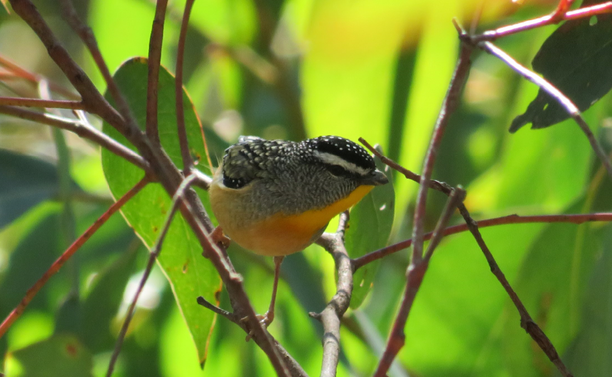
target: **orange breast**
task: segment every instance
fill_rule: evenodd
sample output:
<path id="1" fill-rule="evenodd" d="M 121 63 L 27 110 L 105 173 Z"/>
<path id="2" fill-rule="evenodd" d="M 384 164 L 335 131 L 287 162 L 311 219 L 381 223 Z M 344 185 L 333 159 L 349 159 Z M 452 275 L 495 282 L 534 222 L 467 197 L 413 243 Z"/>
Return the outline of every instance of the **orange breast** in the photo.
<path id="1" fill-rule="evenodd" d="M 336 215 L 349 208 L 360 200 L 371 190 L 374 186 L 360 186 L 348 196 L 323 209 L 317 210 L 311 210 L 301 214 L 287 216 L 282 214 L 277 214 L 265 220 L 240 228 L 232 228 L 231 224 L 220 224 L 227 235 L 235 242 L 241 246 L 258 254 L 270 256 L 288 255 L 302 250 L 314 241 L 313 237 Z M 216 215 L 219 219 L 224 216 Z"/>

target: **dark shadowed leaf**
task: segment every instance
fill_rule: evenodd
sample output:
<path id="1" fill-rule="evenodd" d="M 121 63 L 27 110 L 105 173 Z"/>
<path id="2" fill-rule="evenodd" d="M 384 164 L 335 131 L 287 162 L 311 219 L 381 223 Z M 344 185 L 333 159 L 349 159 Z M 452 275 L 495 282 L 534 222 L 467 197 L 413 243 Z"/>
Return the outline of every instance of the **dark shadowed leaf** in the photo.
<path id="1" fill-rule="evenodd" d="M 385 246 L 389 238 L 393 222 L 395 198 L 391 170 L 377 159 L 377 168 L 385 173 L 390 181 L 387 185 L 377 187 L 368 194 L 351 210 L 349 227 L 346 233 L 345 244 L 351 259 L 361 256 Z M 376 261 L 361 267 L 353 276 L 353 293 L 350 306 L 354 309 L 360 306 L 369 292 L 380 263 Z"/>
<path id="2" fill-rule="evenodd" d="M 612 359 L 610 355 L 612 351 L 612 276 L 610 272 L 612 268 L 612 239 L 609 226 L 607 232 L 603 238 L 603 251 L 593 269 L 591 277 L 585 291 L 584 303 L 581 307 L 583 321 L 581 325 L 579 334 L 569 347 L 564 357 L 571 371 L 578 376 L 606 376 L 612 374 Z"/>
<path id="3" fill-rule="evenodd" d="M 220 280 L 216 271 L 210 262 L 201 256 L 202 250 L 194 234 L 181 216 L 176 215 L 171 225 L 158 260 L 171 284 L 176 298 L 198 350 L 199 362 L 204 362 L 210 333 L 214 322 L 214 314 L 196 304 L 197 296 L 203 296 L 215 303 L 215 292 L 220 288 Z M 160 184 L 150 184 L 122 208 L 122 213 L 141 238 L 147 247 L 151 247 L 157 239 L 171 205 L 171 200 Z M 182 166 L 181 154 L 177 135 L 174 90 L 174 77 L 162 67 L 159 77 L 159 104 L 158 108 L 160 140 L 166 152 L 177 166 Z M 147 63 L 145 59 L 137 58 L 126 61 L 115 74 L 114 78 L 125 96 L 138 123 L 144 130 L 146 107 L 147 73 Z M 111 191 L 115 198 L 119 198 L 139 181 L 143 176 L 142 171 L 104 149 L 102 155 L 103 168 Z M 200 124 L 189 98 L 184 95 L 186 130 L 190 145 L 190 151 L 193 157 L 205 165 L 206 157 Z M 103 131 L 126 145 L 130 145 L 120 134 L 105 122 Z M 209 208 L 207 195 L 200 192 L 205 206 Z"/>
<path id="4" fill-rule="evenodd" d="M 532 63 L 534 70 L 539 73 L 573 101 L 580 111 L 585 111 L 607 93 L 612 87 L 612 19 L 611 15 L 599 15 L 594 17 L 567 22 L 558 28 L 544 43 Z M 515 118 L 510 128 L 510 132 L 514 132 L 526 124 L 531 123 L 533 129 L 544 128 L 560 122 L 569 117 L 567 111 L 541 89 L 537 96 L 529 105 L 525 113 Z M 595 4 L 599 1 L 584 1 L 583 6 Z"/>
<path id="5" fill-rule="evenodd" d="M 58 185 L 58 180 L 55 166 L 49 163 L 39 159 L 19 154 L 5 150 L 0 150 L 0 229 L 14 220 L 39 203 L 51 197 L 57 193 Z"/>
<path id="6" fill-rule="evenodd" d="M 34 344 L 16 351 L 8 355 L 9 360 L 6 372 L 7 377 L 84 377 L 89 377 L 93 376 L 92 370 L 93 364 L 93 359 L 91 353 L 72 335 L 63 334 L 61 335 L 56 335 L 46 340 Z"/>
<path id="7" fill-rule="evenodd" d="M 95 353 L 107 350 L 112 349 L 114 345 L 113 331 L 111 327 L 113 320 L 117 314 L 120 307 L 125 289 L 129 279 L 134 270 L 136 258 L 136 249 L 131 249 L 124 252 L 114 263 L 104 270 L 101 271 L 94 282 L 94 286 L 82 304 L 80 336 L 84 343 Z"/>
<path id="8" fill-rule="evenodd" d="M 21 300 L 29 289 L 44 273 L 61 253 L 59 245 L 60 228 L 59 214 L 55 213 L 43 219 L 24 237 L 11 255 L 6 272 L 0 285 L 0 315 L 3 319 Z M 44 301 L 40 293 L 30 304 L 29 309 L 39 307 Z"/>

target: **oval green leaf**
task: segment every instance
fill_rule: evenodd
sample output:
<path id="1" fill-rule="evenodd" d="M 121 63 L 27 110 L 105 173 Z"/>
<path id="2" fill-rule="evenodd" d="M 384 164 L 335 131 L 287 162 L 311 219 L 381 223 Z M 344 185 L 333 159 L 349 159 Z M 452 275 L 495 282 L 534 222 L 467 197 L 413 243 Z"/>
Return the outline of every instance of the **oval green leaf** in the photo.
<path id="1" fill-rule="evenodd" d="M 350 212 L 350 221 L 345 238 L 345 246 L 352 259 L 384 247 L 388 242 L 393 222 L 395 198 L 391 172 L 388 167 L 378 160 L 376 160 L 378 169 L 385 172 L 390 182 L 386 185 L 377 187 L 365 196 Z M 381 262 L 377 260 L 361 267 L 353 276 L 353 290 L 350 307 L 356 309 L 363 303 L 372 286 L 375 275 Z"/>
<path id="2" fill-rule="evenodd" d="M 208 343 L 215 319 L 215 314 L 199 306 L 196 301 L 197 296 L 203 296 L 211 302 L 216 302 L 215 294 L 220 290 L 220 278 L 211 263 L 201 255 L 202 249 L 191 229 L 181 215 L 176 215 L 165 239 L 158 261 L 170 283 L 177 302 L 197 348 L 200 363 L 205 362 Z M 122 214 L 149 249 L 153 246 L 158 237 L 171 205 L 171 199 L 160 184 L 149 184 L 122 208 Z M 168 155 L 176 165 L 182 167 L 182 163 L 176 125 L 174 77 L 162 66 L 159 73 L 158 102 L 159 133 L 161 144 Z M 114 75 L 114 79 L 125 97 L 140 127 L 144 129 L 146 113 L 147 73 L 147 61 L 143 58 L 133 58 L 123 63 Z M 113 197 L 119 198 L 135 185 L 144 176 L 142 171 L 121 158 L 103 149 L 102 154 L 103 169 Z M 190 146 L 190 151 L 195 160 L 204 161 L 206 156 L 200 123 L 188 96 L 184 92 L 184 106 L 186 130 Z M 108 124 L 104 123 L 102 131 L 127 146 L 134 148 L 127 140 Z M 199 192 L 206 208 L 209 209 L 208 197 Z"/>

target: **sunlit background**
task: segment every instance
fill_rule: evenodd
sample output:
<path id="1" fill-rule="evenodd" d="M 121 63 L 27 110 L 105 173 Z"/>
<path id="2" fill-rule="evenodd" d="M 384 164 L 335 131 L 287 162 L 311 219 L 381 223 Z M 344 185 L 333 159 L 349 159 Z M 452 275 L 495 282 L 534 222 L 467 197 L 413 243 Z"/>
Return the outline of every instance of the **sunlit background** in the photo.
<path id="1" fill-rule="evenodd" d="M 456 61 L 458 41 L 452 18 L 466 28 L 480 31 L 546 14 L 554 9 L 556 1 L 456 0 L 325 0 L 197 0 L 192 13 L 185 59 L 185 86 L 202 122 L 214 165 L 226 147 L 242 135 L 295 140 L 329 134 L 380 144 L 387 155 L 411 170 L 418 172 Z M 508 133 L 509 124 L 534 98 L 538 90 L 494 58 L 477 51 L 459 110 L 453 115 L 437 161 L 434 178 L 468 189 L 466 204 L 476 220 L 516 213 L 523 215 L 610 211 L 611 201 L 600 194 L 611 184 L 602 178 L 585 137 L 570 120 L 544 130 Z M 406 344 L 389 376 L 555 376 L 554 367 L 520 327 L 518 315 L 469 234 L 462 234 L 447 238 L 437 250 L 408 320 Z M 482 231 L 488 245 L 535 320 L 539 322 L 577 376 L 601 376 L 612 370 L 612 314 L 610 239 L 608 225 L 527 225 L 500 226 Z M 82 364 L 92 363 L 94 376 L 104 375 L 124 315 L 149 254 L 121 217 L 116 216 L 88 241 L 67 266 L 47 284 L 0 343 L 8 376 L 23 375 L 24 365 L 41 362 L 46 339 L 78 345 Z M 0 174 L 19 160 L 30 175 L 42 177 L 29 202 L 2 216 L 11 196 L 0 196 L 0 315 L 3 319 L 69 243 L 59 225 L 63 207 L 57 195 L 56 144 L 49 127 L 1 115 L 0 126 Z M 264 353 L 235 325 L 217 317 L 204 368 L 163 273 L 156 269 L 142 295 L 114 376 L 272 376 L 274 372 Z M 306 313 L 321 310 L 335 291 L 334 260 L 316 245 L 302 252 L 288 258 L 283 266 L 276 318 L 269 330 L 311 375 L 318 375 L 321 363 L 321 326 Z M 408 251 L 384 259 L 364 306 L 347 314 L 342 328 L 340 376 L 371 376 L 382 351 L 404 287 Z M 79 0 L 74 3 L 93 30 L 111 72 L 133 56 L 147 56 L 155 3 L 147 0 Z M 71 158 L 70 173 L 74 183 L 74 234 L 81 234 L 113 201 L 102 172 L 99 147 L 65 132 Z M 47 55 L 44 47 L 20 17 L 0 10 L 0 56 L 68 88 L 69 83 Z M 273 261 L 245 252 L 234 245 L 228 250 L 257 312 L 264 312 L 270 299 Z M 101 91 L 106 90 L 102 77 L 80 41 L 63 21 L 56 2 L 35 1 L 42 14 Z M 395 175 L 395 220 L 390 243 L 409 238 L 416 183 Z M 545 38 L 556 29 L 552 26 L 504 38 L 495 43 L 528 67 Z M 183 1 L 170 1 L 161 63 L 173 73 Z M 595 132 L 611 125 L 611 103 L 609 94 L 584 115 Z M 37 97 L 36 87 L 0 76 L 0 95 Z M 429 196 L 427 228 L 432 229 L 446 198 L 437 192 Z M 226 294 L 221 294 L 221 307 L 230 308 Z M 100 120 L 90 116 L 91 123 L 101 128 Z"/>

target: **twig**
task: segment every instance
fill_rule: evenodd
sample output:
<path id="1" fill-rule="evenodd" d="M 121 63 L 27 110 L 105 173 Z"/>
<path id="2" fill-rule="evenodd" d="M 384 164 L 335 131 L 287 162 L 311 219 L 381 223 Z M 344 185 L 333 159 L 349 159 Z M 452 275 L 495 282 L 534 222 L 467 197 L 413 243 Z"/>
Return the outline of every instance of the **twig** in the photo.
<path id="1" fill-rule="evenodd" d="M 92 127 L 88 127 L 79 121 L 58 117 L 50 114 L 42 113 L 11 106 L 0 105 L 0 113 L 9 115 L 70 131 L 105 148 L 111 152 L 123 158 L 147 172 L 151 172 L 149 163 L 136 153 L 130 149 L 103 133 Z"/>
<path id="2" fill-rule="evenodd" d="M 444 230 L 456 208 L 462 204 L 467 193 L 461 188 L 456 188 L 450 195 L 442 214 L 433 232 L 432 231 L 431 241 L 428 245 L 424 260 L 428 263 L 432 256 L 434 251 L 441 241 L 444 236 Z"/>
<path id="3" fill-rule="evenodd" d="M 125 102 L 99 54 L 97 62 L 106 80 L 111 94 L 116 102 L 121 114 L 111 107 L 93 85 L 88 77 L 69 56 L 30 0 L 11 0 L 14 9 L 29 25 L 46 47 L 50 56 L 82 96 L 85 104 L 90 107 L 91 111 L 101 117 L 114 127 L 136 146 L 140 153 L 150 165 L 154 176 L 169 194 L 173 196 L 183 179 L 182 175 L 166 154 L 140 131 Z M 288 377 L 289 372 L 281 355 L 281 348 L 277 346 L 258 320 L 244 289 L 240 275 L 235 272 L 224 251 L 214 244 L 209 235 L 213 228 L 211 221 L 195 191 L 186 190 L 185 199 L 180 206 L 181 213 L 194 232 L 204 250 L 204 255 L 209 258 L 219 273 L 227 289 L 235 312 L 243 317 L 248 317 L 254 339 L 269 358 L 277 374 Z M 96 46 L 89 46 L 91 51 Z"/>
<path id="4" fill-rule="evenodd" d="M 139 297 L 150 274 L 154 264 L 161 250 L 164 240 L 173 218 L 177 210 L 179 202 L 181 201 L 186 190 L 195 180 L 195 176 L 188 176 L 181 184 L 174 195 L 172 201 L 172 205 L 156 242 L 150 252 L 149 258 L 145 269 L 136 292 L 128 308 L 124 322 L 118 336 L 109 364 L 106 376 L 110 377 L 112 373 L 131 320 L 133 316 L 135 307 Z"/>
<path id="5" fill-rule="evenodd" d="M 158 0 L 156 3 L 155 14 L 153 22 L 149 44 L 148 73 L 147 99 L 146 112 L 146 134 L 152 142 L 159 145 L 158 120 L 158 87 L 159 75 L 165 18 L 167 6 L 167 0 Z"/>
<path id="6" fill-rule="evenodd" d="M 349 306 L 353 288 L 353 273 L 351 265 L 351 261 L 346 250 L 343 239 L 346 226 L 348 222 L 348 213 L 346 212 L 342 214 L 337 233 L 332 234 L 326 233 L 321 236 L 317 243 L 326 249 L 334 258 L 337 274 L 337 291 L 321 313 L 309 313 L 310 316 L 318 320 L 322 323 L 324 331 L 323 340 L 323 358 L 320 376 L 325 377 L 336 376 L 340 352 L 340 327 L 342 318 Z"/>
<path id="7" fill-rule="evenodd" d="M 34 98 L 12 97 L 0 97 L 0 105 L 11 106 L 36 107 L 39 108 L 56 108 L 82 110 L 86 108 L 83 103 L 79 101 L 57 100 L 49 100 Z"/>
<path id="8" fill-rule="evenodd" d="M 197 299 L 197 303 L 202 306 L 224 317 L 234 323 L 239 324 L 240 320 L 240 319 L 232 313 L 217 306 L 213 304 L 206 300 L 203 296 L 199 296 Z"/>
<path id="9" fill-rule="evenodd" d="M 71 0 L 61 0 L 62 13 L 66 21 L 79 36 L 89 51 L 107 85 L 107 89 L 115 102 L 120 114 L 118 118 L 115 110 L 95 88 L 83 71 L 82 75 L 87 79 L 87 85 L 77 84 L 72 80 L 78 80 L 78 77 L 74 77 L 64 70 L 63 66 L 60 62 L 55 60 L 59 67 L 65 72 L 67 77 L 83 97 L 84 101 L 90 99 L 90 96 L 85 96 L 82 90 L 91 90 L 95 95 L 95 103 L 99 106 L 104 105 L 104 112 L 100 116 L 116 128 L 121 133 L 131 141 L 141 133 L 127 103 L 113 79 L 109 69 L 100 51 L 96 40 L 91 28 L 86 25 L 79 17 L 73 5 Z M 76 69 L 81 69 L 68 57 L 64 64 L 69 63 Z M 47 47 L 44 39 L 37 33 Z M 30 1 L 28 0 L 10 0 L 13 1 Z M 37 32 L 31 23 L 31 27 Z M 94 100 L 93 95 L 90 100 Z M 25 21 L 24 16 L 20 14 Z M 41 17 L 41 22 L 44 23 Z M 53 57 L 49 51 L 50 56 Z"/>
<path id="10" fill-rule="evenodd" d="M 58 272 L 63 265 L 99 228 L 116 212 L 129 200 L 139 192 L 149 181 L 145 178 L 140 181 L 114 204 L 89 227 L 50 267 L 36 283 L 27 291 L 25 296 L 17 306 L 0 325 L 0 338 L 5 334 L 15 320 L 20 317 L 28 305 L 38 292 L 54 274 Z"/>
<path id="11" fill-rule="evenodd" d="M 189 145 L 186 132 L 183 102 L 183 65 L 185 45 L 189 19 L 192 7 L 195 0 L 187 0 L 182 21 L 177 51 L 176 74 L 175 81 L 176 111 L 178 136 L 183 164 L 183 173 L 186 175 L 190 174 L 193 168 L 193 161 L 189 149 Z"/>
<path id="12" fill-rule="evenodd" d="M 544 26 L 556 23 L 563 20 L 568 21 L 592 16 L 600 14 L 609 13 L 612 11 L 612 1 L 604 3 L 569 11 L 562 15 L 558 15 L 559 7 L 556 11 L 549 15 L 507 26 L 501 27 L 494 30 L 487 31 L 479 35 L 469 37 L 473 43 L 484 41 L 492 41 L 502 37 Z"/>
<path id="13" fill-rule="evenodd" d="M 437 223 L 434 235 L 424 258 L 420 259 L 412 259 L 409 267 L 407 271 L 407 280 L 403 298 L 384 351 L 374 376 L 379 377 L 385 377 L 393 361 L 405 343 L 405 335 L 404 330 L 410 311 L 429 265 L 430 259 L 436 247 L 444 235 L 441 230 L 444 229 L 453 212 L 465 197 L 465 191 L 458 189 L 452 192 L 449 197 L 446 205 Z"/>
<path id="14" fill-rule="evenodd" d="M 521 320 L 521 326 L 534 340 L 558 369 L 562 376 L 569 377 L 573 376 L 569 370 L 564 364 L 560 358 L 554 346 L 542 330 L 533 320 L 525 307 L 505 277 L 495 260 L 479 232 L 478 225 L 471 217 L 464 205 L 458 208 L 466 221 L 469 230 L 473 235 L 486 258 L 491 270 L 506 291 L 520 314 Z"/>
<path id="15" fill-rule="evenodd" d="M 576 122 L 587 138 L 593 150 L 606 169 L 610 179 L 612 179 L 612 166 L 608 158 L 606 153 L 596 139 L 581 114 L 579 110 L 569 98 L 549 82 L 532 71 L 523 66 L 502 50 L 497 47 L 490 42 L 484 42 L 477 45 L 488 53 L 498 58 L 508 65 L 512 69 L 528 80 L 535 84 L 547 93 L 559 103 Z"/>
<path id="16" fill-rule="evenodd" d="M 578 225 L 587 222 L 608 222 L 612 221 L 612 213 L 591 213 L 588 214 L 541 215 L 529 216 L 522 216 L 515 214 L 490 219 L 480 220 L 476 222 L 479 228 L 483 228 L 501 225 L 521 224 L 532 223 L 569 223 Z M 353 268 L 355 271 L 367 264 L 404 249 L 411 246 L 413 240 L 409 239 L 404 241 L 385 247 L 362 256 L 358 258 L 353 259 Z M 466 223 L 448 227 L 444 231 L 444 236 L 452 235 L 470 230 Z M 424 240 L 429 240 L 433 235 L 433 231 L 424 235 Z"/>
<path id="17" fill-rule="evenodd" d="M 458 207 L 466 223 L 465 225 L 448 228 L 442 233 L 451 234 L 469 229 L 477 241 L 494 274 L 508 293 L 517 308 L 521 317 L 521 325 L 537 343 L 555 365 L 564 377 L 572 376 L 567 368 L 560 359 L 553 345 L 543 332 L 531 318 L 522 303 L 505 278 L 504 274 L 499 268 L 484 241 L 478 229 L 479 224 L 473 220 L 464 204 L 460 203 Z M 587 215 L 564 215 L 520 217 L 513 215 L 491 220 L 489 225 L 495 225 L 503 223 L 511 223 L 506 221 L 512 219 L 512 223 L 531 222 L 540 222 L 546 220 L 546 222 L 566 222 L 581 223 L 586 221 L 607 220 L 612 220 L 612 214 L 591 214 Z M 354 270 L 372 261 L 396 251 L 392 251 L 398 244 L 366 255 L 353 261 Z M 382 162 L 389 163 L 389 167 L 396 168 L 410 179 L 421 182 L 421 177 L 411 172 L 385 157 Z M 447 184 L 441 182 L 431 181 L 429 187 L 448 194 L 452 194 Z M 421 275 L 415 273 L 413 284 L 420 284 Z M 412 240 L 403 241 L 403 248 L 408 247 Z M 401 308 L 403 308 L 404 302 L 408 305 L 412 302 L 405 299 Z M 364 143 L 368 148 L 373 149 L 369 144 Z M 483 225 L 487 220 L 479 222 Z M 526 221 L 513 221 L 517 219 Z"/>
<path id="18" fill-rule="evenodd" d="M 96 88 L 86 74 L 69 55 L 65 49 L 30 0 L 10 0 L 13 9 L 30 27 L 36 34 L 47 49 L 49 55 L 54 61 L 81 96 L 85 105 L 101 117 L 117 127 L 120 132 L 131 136 L 124 124 L 123 120 L 119 114 L 115 111 Z"/>
<path id="19" fill-rule="evenodd" d="M 413 247 L 412 258 L 416 264 L 421 260 L 422 256 L 425 213 L 427 196 L 435 161 L 440 143 L 451 113 L 455 110 L 459 103 L 459 99 L 460 95 L 469 73 L 469 69 L 471 65 L 470 58 L 472 51 L 472 47 L 464 43 L 461 48 L 458 61 L 447 93 L 441 108 L 423 164 L 421 179 L 417 197 L 414 219 L 413 233 L 412 237 L 413 241 Z"/>
<path id="20" fill-rule="evenodd" d="M 24 79 L 30 82 L 36 86 L 43 78 L 42 76 L 32 73 L 22 68 L 16 64 L 5 58 L 0 55 L 0 66 L 4 67 L 14 75 L 11 77 L 16 77 Z M 61 86 L 53 82 L 49 82 L 49 87 L 52 91 L 57 93 L 61 95 L 66 98 L 77 100 L 80 100 L 80 96 Z M 1 77 L 2 79 L 6 79 L 6 77 Z"/>

